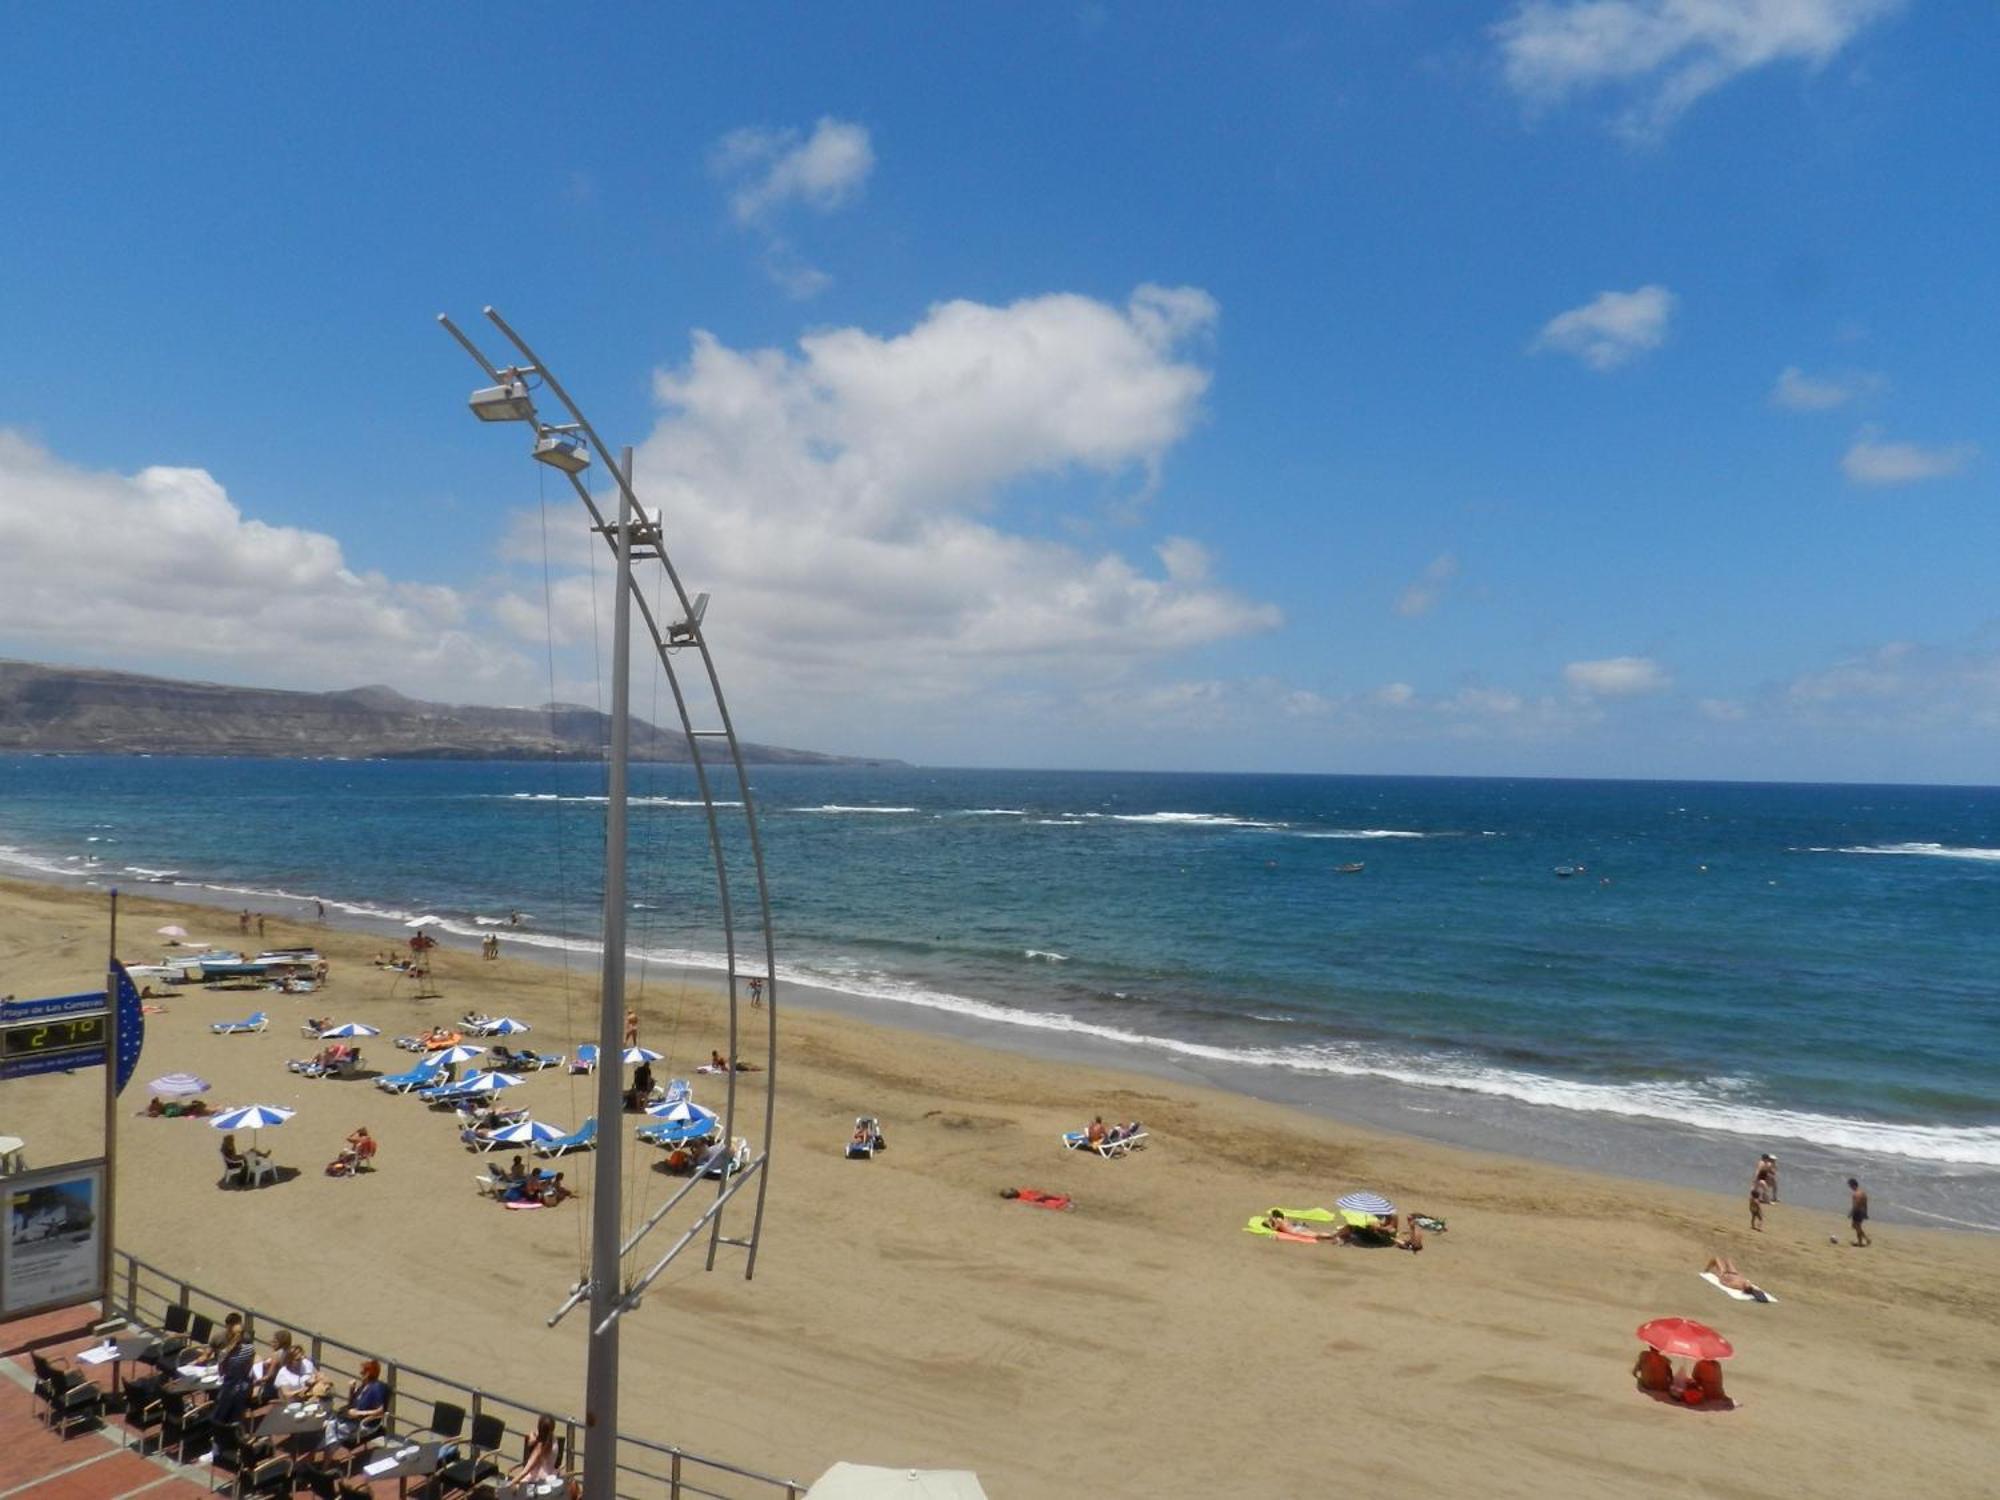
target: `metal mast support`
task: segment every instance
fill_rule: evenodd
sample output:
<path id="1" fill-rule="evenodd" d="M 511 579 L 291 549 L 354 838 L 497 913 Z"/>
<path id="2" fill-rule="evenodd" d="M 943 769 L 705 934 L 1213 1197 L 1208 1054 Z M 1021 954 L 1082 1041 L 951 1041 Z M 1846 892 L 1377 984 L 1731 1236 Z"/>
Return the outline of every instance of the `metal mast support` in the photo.
<path id="1" fill-rule="evenodd" d="M 624 1031 L 626 946 L 627 790 L 629 754 L 631 575 L 631 447 L 622 452 L 617 528 L 612 538 L 616 559 L 610 750 L 607 775 L 606 848 L 597 1108 L 599 1125 L 596 1151 L 590 1289 L 591 1329 L 588 1335 L 585 1448 L 583 1478 L 586 1500 L 614 1500 L 617 1462 L 620 1321 L 614 1316 L 621 1298 L 622 1049 Z"/>
<path id="2" fill-rule="evenodd" d="M 119 893 L 115 887 L 109 891 L 109 937 L 105 968 L 106 991 L 104 1083 L 104 1188 L 102 1202 L 96 1205 L 103 1293 L 102 1314 L 107 1322 L 115 1316 L 111 1272 L 115 1244 L 118 1155 L 118 1132 L 117 1109 L 119 1060 L 119 1011 L 120 993 L 117 974 L 117 934 Z"/>
<path id="3" fill-rule="evenodd" d="M 745 1279 L 754 1275 L 765 1210 L 775 1115 L 780 989 L 768 887 L 754 794 L 702 622 L 708 595 L 691 598 L 667 552 L 661 518 L 647 515 L 634 492 L 631 448 L 615 457 L 543 360 L 494 308 L 484 315 L 519 353 L 519 360 L 496 366 L 447 316 L 438 320 L 494 384 L 471 397 L 472 412 L 487 422 L 526 422 L 535 434 L 532 457 L 564 472 L 596 531 L 613 550 L 618 569 L 612 780 L 606 834 L 619 858 L 607 868 L 603 1024 L 600 1032 L 598 1160 L 592 1267 L 547 1321 L 552 1325 L 588 1298 L 591 1322 L 585 1486 L 590 1500 L 614 1494 L 616 1325 L 675 1258 L 705 1234 L 710 1269 L 721 1244 L 744 1250 Z M 717 807 L 740 807 L 755 901 L 753 938 L 765 986 L 765 1039 L 761 1141 L 742 1170 L 732 1170 L 739 1090 L 737 1074 L 729 1074 L 723 1112 L 723 1144 L 693 1177 L 619 1242 L 621 1071 L 624 940 L 625 763 L 629 752 L 629 641 L 633 613 L 649 639 L 669 687 L 700 795 L 714 870 L 725 955 L 730 1055 L 739 1043 L 738 986 L 743 958 L 729 853 Z M 620 1273 L 628 1255 L 711 1176 L 715 1195 L 653 1264 L 621 1284 Z M 580 476 L 594 452 L 620 485 L 618 519 L 614 526 Z M 656 562 L 664 573 L 680 618 L 663 620 L 633 573 L 634 562 Z M 755 1180 L 749 1234 L 723 1234 L 723 1209 Z M 544 389 L 572 420 L 551 426 L 537 413 L 533 397 Z M 714 719 L 697 725 L 689 685 L 707 688 Z M 733 800 L 717 801 L 715 772 L 733 775 Z M 684 651 L 696 658 L 699 672 L 684 672 L 675 659 Z M 725 756 L 712 762 L 708 746 L 720 746 Z"/>

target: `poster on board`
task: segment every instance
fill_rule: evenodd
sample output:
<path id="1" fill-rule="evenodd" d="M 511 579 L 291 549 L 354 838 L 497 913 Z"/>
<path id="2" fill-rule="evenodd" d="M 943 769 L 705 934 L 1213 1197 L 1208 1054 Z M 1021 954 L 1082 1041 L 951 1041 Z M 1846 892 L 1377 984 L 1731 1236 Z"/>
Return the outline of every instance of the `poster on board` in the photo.
<path id="1" fill-rule="evenodd" d="M 100 1225 L 103 1202 L 103 1161 L 99 1160 L 62 1165 L 0 1180 L 7 1211 L 4 1234 L 0 1234 L 0 1316 L 12 1316 L 47 1307 L 91 1301 L 103 1295 L 105 1258 Z"/>

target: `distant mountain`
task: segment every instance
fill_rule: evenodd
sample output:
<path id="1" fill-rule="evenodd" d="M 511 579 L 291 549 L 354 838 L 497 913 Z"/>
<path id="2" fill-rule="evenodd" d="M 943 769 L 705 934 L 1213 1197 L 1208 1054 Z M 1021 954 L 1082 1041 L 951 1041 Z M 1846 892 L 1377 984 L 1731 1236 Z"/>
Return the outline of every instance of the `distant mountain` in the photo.
<path id="1" fill-rule="evenodd" d="M 423 702 L 380 685 L 321 693 L 188 682 L 106 670 L 70 668 L 0 660 L 0 750 L 304 757 L 482 759 L 601 758 L 608 739 L 608 717 L 592 708 L 559 704 L 538 708 L 503 708 Z M 634 759 L 684 764 L 692 760 L 683 734 L 634 719 L 631 738 Z M 868 765 L 895 762 L 744 743 L 745 761 L 760 764 Z"/>

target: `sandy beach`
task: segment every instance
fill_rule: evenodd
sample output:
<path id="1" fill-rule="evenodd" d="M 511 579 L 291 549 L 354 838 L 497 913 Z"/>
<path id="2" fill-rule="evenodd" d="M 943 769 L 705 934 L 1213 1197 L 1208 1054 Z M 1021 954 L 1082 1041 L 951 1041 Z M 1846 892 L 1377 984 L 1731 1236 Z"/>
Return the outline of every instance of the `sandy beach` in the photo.
<path id="1" fill-rule="evenodd" d="M 835 1460 L 977 1468 L 993 1496 L 1226 1495 L 1279 1485 L 1409 1485 L 1446 1494 L 1851 1495 L 1883 1481 L 1941 1497 L 1981 1493 L 1999 1434 L 2000 1238 L 1891 1225 L 1854 1250 L 1837 1215 L 1780 1202 L 1753 1235 L 1742 1203 L 1755 1153 L 1718 1163 L 1715 1194 L 1575 1172 L 1365 1131 L 1213 1090 L 1030 1058 L 800 1008 L 785 1012 L 769 1222 L 755 1282 L 726 1254 L 716 1274 L 677 1265 L 626 1327 L 623 1428 L 806 1480 Z M 308 1013 L 380 1026 L 368 1066 L 399 1069 L 389 1037 L 476 1009 L 527 1019 L 544 1050 L 568 1051 L 594 1027 L 594 969 L 441 951 L 436 1001 L 368 963 L 381 938 L 273 920 L 264 944 L 317 943 L 333 963 L 330 987 L 314 997 L 187 991 L 163 1000 L 122 1119 L 119 1242 L 135 1254 L 267 1310 L 568 1413 L 581 1408 L 581 1320 L 543 1327 L 582 1256 L 588 1197 L 553 1211 L 509 1215 L 473 1191 L 481 1160 L 458 1145 L 448 1119 L 359 1081 L 311 1081 L 285 1071 Z M 95 892 L 0 881 L 0 991 L 29 996 L 94 988 L 103 962 L 104 898 Z M 142 1119 L 146 1078 L 184 1069 L 213 1080 L 215 1104 L 275 1103 L 300 1112 L 263 1141 L 298 1177 L 254 1192 L 218 1192 L 217 1134 L 199 1121 Z M 1709 1321 L 1733 1339 L 1732 1413 L 1685 1412 L 1638 1396 L 1629 1376 L 1638 1322 L 1671 1313 Z M 1450 1223 L 1421 1254 L 1278 1243 L 1243 1233 L 1245 1217 L 1273 1205 L 1316 1206 L 1359 1187 Z M 98 1075 L 19 1080 L 0 1091 L 0 1133 L 24 1136 L 34 1165 L 96 1152 Z M 655 975 L 637 1001 L 660 1078 L 691 1073 L 724 1040 L 711 978 Z M 225 913 L 127 894 L 121 917 L 127 961 L 155 958 L 153 929 L 172 920 L 222 945 L 237 937 Z M 1095 1114 L 1145 1121 L 1149 1147 L 1115 1162 L 1062 1151 L 1057 1137 Z M 591 1112 L 590 1083 L 548 1072 L 508 1097 L 565 1126 Z M 1719 1252 L 1782 1299 L 1769 1307 L 1731 1302 L 1696 1275 Z M 382 1140 L 378 1172 L 349 1182 L 319 1172 L 357 1123 Z M 871 1162 L 847 1162 L 839 1148 L 860 1112 L 880 1115 L 890 1148 Z M 1045 1213 L 998 1197 L 1010 1185 L 1074 1194 L 1075 1212 Z M 273 1022 L 261 1036 L 214 1037 L 208 1023 L 264 1008 Z M 628 1151 L 628 1195 L 657 1204 L 669 1185 Z M 677 1396 L 692 1369 L 705 1380 L 698 1405 Z M 695 1078 L 697 1100 L 719 1106 L 719 1080 Z M 590 1192 L 588 1156 L 568 1163 Z"/>

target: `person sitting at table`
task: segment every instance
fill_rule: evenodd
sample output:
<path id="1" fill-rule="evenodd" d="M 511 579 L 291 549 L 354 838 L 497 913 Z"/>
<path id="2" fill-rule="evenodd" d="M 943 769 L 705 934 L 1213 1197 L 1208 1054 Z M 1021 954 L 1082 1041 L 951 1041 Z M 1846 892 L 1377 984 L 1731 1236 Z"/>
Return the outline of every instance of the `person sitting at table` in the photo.
<path id="1" fill-rule="evenodd" d="M 388 1402 L 388 1388 L 381 1378 L 381 1365 L 376 1359 L 365 1360 L 357 1379 L 351 1384 L 345 1401 L 328 1424 L 327 1435 L 329 1442 L 350 1446 L 379 1428 L 385 1416 Z"/>
<path id="2" fill-rule="evenodd" d="M 318 1369 L 301 1345 L 294 1343 L 285 1352 L 282 1362 L 269 1376 L 266 1383 L 272 1399 L 291 1401 L 300 1398 L 314 1383 Z"/>
<path id="3" fill-rule="evenodd" d="M 533 1437 L 528 1441 L 522 1462 L 506 1473 L 506 1484 L 516 1485 L 561 1477 L 561 1460 L 560 1445 L 555 1435 L 555 1421 L 552 1415 L 544 1414 L 538 1420 Z"/>

